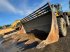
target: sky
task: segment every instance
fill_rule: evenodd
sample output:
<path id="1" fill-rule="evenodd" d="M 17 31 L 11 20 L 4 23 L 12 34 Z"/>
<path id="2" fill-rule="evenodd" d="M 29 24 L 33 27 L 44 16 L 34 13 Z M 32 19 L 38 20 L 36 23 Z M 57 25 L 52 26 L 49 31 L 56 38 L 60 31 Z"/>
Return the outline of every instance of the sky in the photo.
<path id="1" fill-rule="evenodd" d="M 15 20 L 18 20 L 23 18 L 37 9 L 47 3 L 47 1 L 49 1 L 49 2 L 54 4 L 59 3 L 63 6 L 62 7 L 63 11 L 69 11 L 68 5 L 69 6 L 68 2 L 69 0 L 0 0 L 0 26 L 1 26 L 13 23 Z"/>

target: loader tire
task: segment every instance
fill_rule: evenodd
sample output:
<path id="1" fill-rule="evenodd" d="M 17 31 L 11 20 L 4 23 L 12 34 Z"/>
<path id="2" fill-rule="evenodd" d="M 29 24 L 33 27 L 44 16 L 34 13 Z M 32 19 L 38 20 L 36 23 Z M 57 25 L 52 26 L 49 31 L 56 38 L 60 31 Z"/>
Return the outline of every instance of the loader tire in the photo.
<path id="1" fill-rule="evenodd" d="M 64 19 L 65 18 L 57 18 L 58 27 L 59 31 L 59 35 L 62 36 L 66 36 L 67 34 L 67 28 L 66 23 Z"/>
<path id="2" fill-rule="evenodd" d="M 66 25 L 69 26 L 70 25 L 68 16 L 66 15 L 65 17 Z"/>

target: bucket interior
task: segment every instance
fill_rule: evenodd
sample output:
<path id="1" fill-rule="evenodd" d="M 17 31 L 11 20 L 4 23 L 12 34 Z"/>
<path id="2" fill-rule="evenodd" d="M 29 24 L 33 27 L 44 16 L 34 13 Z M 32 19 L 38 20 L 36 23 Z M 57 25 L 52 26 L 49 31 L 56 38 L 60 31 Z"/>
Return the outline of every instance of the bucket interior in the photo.
<path id="1" fill-rule="evenodd" d="M 27 33 L 32 33 L 38 38 L 42 40 L 46 39 L 51 29 L 51 24 L 52 26 L 51 22 L 52 24 L 52 16 L 51 12 L 49 12 L 45 14 L 36 18 L 25 23 L 24 22 L 24 27 Z"/>

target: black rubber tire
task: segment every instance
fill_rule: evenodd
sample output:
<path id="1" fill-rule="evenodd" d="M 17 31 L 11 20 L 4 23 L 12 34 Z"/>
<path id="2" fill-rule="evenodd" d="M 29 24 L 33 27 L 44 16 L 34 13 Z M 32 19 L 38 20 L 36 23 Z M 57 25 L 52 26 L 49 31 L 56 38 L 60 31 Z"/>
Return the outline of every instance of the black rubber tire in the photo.
<path id="1" fill-rule="evenodd" d="M 57 18 L 58 27 L 60 36 L 66 36 L 67 34 L 67 28 L 66 23 L 64 19 L 65 18 Z"/>

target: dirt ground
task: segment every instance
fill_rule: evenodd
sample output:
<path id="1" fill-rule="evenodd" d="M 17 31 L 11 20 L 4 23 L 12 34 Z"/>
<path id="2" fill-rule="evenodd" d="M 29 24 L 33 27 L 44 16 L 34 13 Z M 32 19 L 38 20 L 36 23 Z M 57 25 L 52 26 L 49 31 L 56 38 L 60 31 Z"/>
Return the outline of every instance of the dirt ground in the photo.
<path id="1" fill-rule="evenodd" d="M 23 43 L 20 43 L 19 45 L 19 42 L 17 46 L 16 43 L 11 43 L 13 42 L 9 41 L 4 45 L 5 44 L 1 45 L 0 46 L 0 52 L 70 52 L 70 28 L 68 28 L 68 33 L 66 37 L 61 37 L 58 42 L 48 45 L 46 47 L 42 49 L 36 49 L 35 47 L 31 48 L 33 47 L 29 48 L 27 46 L 27 49 L 22 48 L 24 47 Z M 33 44 L 33 46 L 37 46 L 35 45 Z M 7 43 L 7 47 L 6 45 Z"/>

